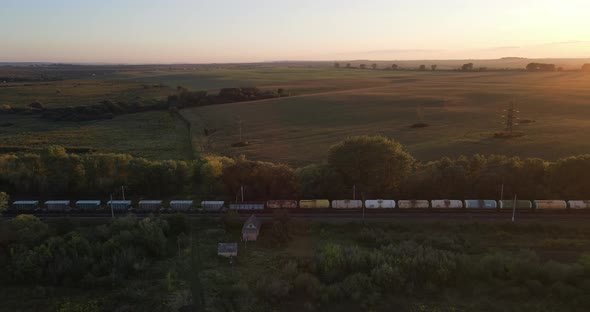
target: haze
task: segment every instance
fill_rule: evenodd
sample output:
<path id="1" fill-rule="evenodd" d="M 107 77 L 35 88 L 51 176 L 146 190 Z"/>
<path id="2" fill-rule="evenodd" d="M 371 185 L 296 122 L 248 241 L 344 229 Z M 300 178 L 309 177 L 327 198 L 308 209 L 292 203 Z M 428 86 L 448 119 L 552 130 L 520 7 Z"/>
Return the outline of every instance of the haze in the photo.
<path id="1" fill-rule="evenodd" d="M 385 59 L 440 59 L 495 58 L 509 56 L 532 57 L 590 57 L 590 19 L 586 17 L 590 7 L 588 0 L 498 0 L 494 1 L 470 0 L 439 1 L 433 0 L 397 1 L 385 0 L 357 1 L 315 0 L 286 1 L 268 0 L 243 1 L 233 0 L 199 1 L 102 1 L 93 3 L 67 0 L 45 1 L 1 0 L 0 5 L 0 62 L 44 61 L 56 62 L 159 63 L 249 62 L 283 60 Z"/>

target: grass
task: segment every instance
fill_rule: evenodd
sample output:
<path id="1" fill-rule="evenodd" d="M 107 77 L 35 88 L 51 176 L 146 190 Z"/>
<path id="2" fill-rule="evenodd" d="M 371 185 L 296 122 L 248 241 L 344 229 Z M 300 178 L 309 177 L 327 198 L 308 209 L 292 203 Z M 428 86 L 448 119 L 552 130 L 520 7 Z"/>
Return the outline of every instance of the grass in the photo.
<path id="1" fill-rule="evenodd" d="M 302 93 L 298 96 L 247 103 L 238 103 L 182 110 L 183 115 L 193 123 L 193 141 L 206 152 L 235 156 L 243 154 L 250 158 L 301 165 L 322 160 L 330 146 L 351 135 L 384 135 L 399 141 L 419 160 L 429 160 L 465 154 L 500 154 L 551 159 L 588 152 L 590 146 L 589 117 L 590 113 L 590 90 L 586 87 L 590 81 L 590 75 L 574 72 L 537 73 L 515 72 L 460 73 L 456 72 L 395 72 L 325 69 L 325 79 L 321 79 L 328 91 Z M 502 115 L 510 101 L 515 101 L 522 119 L 535 119 L 535 123 L 521 124 L 517 130 L 523 132 L 525 136 L 503 140 L 493 139 L 494 133 L 503 130 Z M 235 149 L 231 144 L 239 141 L 236 123 L 237 114 L 243 122 L 243 138 L 253 144 Z M 338 79 L 331 75 L 340 71 L 345 76 L 358 74 L 359 87 L 349 88 L 349 78 Z M 204 126 L 219 130 L 212 137 L 204 138 L 202 130 Z M 415 123 L 428 123 L 428 128 L 410 128 Z M 306 83 L 298 87 L 305 90 Z"/>
<path id="2" fill-rule="evenodd" d="M 119 80 L 115 82 L 96 78 L 89 78 L 82 80 L 69 80 L 42 82 L 18 83 L 9 83 L 3 84 L 0 88 L 0 105 L 8 105 L 12 107 L 26 107 L 31 103 L 35 101 L 41 102 L 45 107 L 50 108 L 89 105 L 105 100 L 129 102 L 145 99 L 164 98 L 173 91 L 167 88 L 144 88 L 143 84 L 129 81 L 124 82 Z"/>
<path id="3" fill-rule="evenodd" d="M 167 112 L 157 111 L 118 116 L 114 119 L 90 122 L 57 122 L 41 119 L 35 116 L 0 115 L 0 123 L 10 121 L 14 125 L 0 128 L 0 146 L 15 146 L 31 148 L 42 148 L 52 145 L 60 145 L 66 147 L 88 147 L 104 153 L 124 153 L 139 157 L 158 160 L 171 159 L 191 159 L 191 149 L 186 126 L 177 118 Z"/>

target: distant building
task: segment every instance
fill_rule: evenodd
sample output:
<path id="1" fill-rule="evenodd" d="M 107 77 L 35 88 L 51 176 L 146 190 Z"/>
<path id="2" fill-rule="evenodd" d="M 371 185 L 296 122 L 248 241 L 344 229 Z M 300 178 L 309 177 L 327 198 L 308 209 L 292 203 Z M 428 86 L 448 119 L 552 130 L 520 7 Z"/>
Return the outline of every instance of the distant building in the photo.
<path id="1" fill-rule="evenodd" d="M 251 215 L 244 224 L 242 230 L 242 240 L 245 241 L 256 241 L 258 236 L 260 232 L 261 222 L 255 215 Z"/>
<path id="2" fill-rule="evenodd" d="M 229 257 L 237 257 L 238 251 L 238 244 L 236 243 L 219 243 L 218 246 L 218 256 Z"/>

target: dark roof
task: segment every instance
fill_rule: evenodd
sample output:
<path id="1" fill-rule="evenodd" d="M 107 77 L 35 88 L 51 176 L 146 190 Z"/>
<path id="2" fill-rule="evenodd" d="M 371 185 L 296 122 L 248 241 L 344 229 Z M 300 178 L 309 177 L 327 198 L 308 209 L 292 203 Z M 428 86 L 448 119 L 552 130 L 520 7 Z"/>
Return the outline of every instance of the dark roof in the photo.
<path id="1" fill-rule="evenodd" d="M 237 253 L 238 249 L 238 244 L 236 243 L 219 243 L 218 246 L 218 254 L 225 253 Z"/>
<path id="2" fill-rule="evenodd" d="M 257 228 L 255 229 L 259 229 L 261 224 L 261 220 L 259 220 L 254 214 L 250 216 L 244 224 L 242 230 L 243 230 L 247 229 L 248 225 L 252 224 L 253 225 Z"/>

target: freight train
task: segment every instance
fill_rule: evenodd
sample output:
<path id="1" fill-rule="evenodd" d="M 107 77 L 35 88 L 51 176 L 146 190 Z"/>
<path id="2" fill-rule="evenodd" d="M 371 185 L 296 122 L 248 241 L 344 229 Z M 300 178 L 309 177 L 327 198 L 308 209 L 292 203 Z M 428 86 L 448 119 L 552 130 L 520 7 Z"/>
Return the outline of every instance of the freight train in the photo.
<path id="1" fill-rule="evenodd" d="M 241 211 L 258 211 L 282 209 L 291 210 L 324 211 L 351 211 L 364 209 L 378 211 L 399 211 L 403 210 L 412 211 L 420 210 L 439 211 L 504 211 L 508 210 L 531 211 L 555 210 L 559 211 L 574 210 L 590 210 L 590 200 L 498 200 L 395 200 L 391 199 L 359 200 L 341 200 L 314 199 L 310 200 L 270 200 L 263 202 L 254 202 L 234 203 L 222 201 L 202 201 L 197 205 L 191 200 L 172 200 L 166 203 L 161 200 L 142 200 L 135 202 L 128 200 L 113 200 L 105 202 L 98 200 L 79 200 L 74 202 L 67 200 L 50 200 L 43 203 L 36 200 L 20 200 L 12 202 L 9 206 L 9 210 L 18 213 L 49 212 L 61 213 L 59 212 L 97 212 L 104 211 L 120 213 L 131 212 L 153 213 L 158 212 L 217 212 L 230 210 Z"/>

